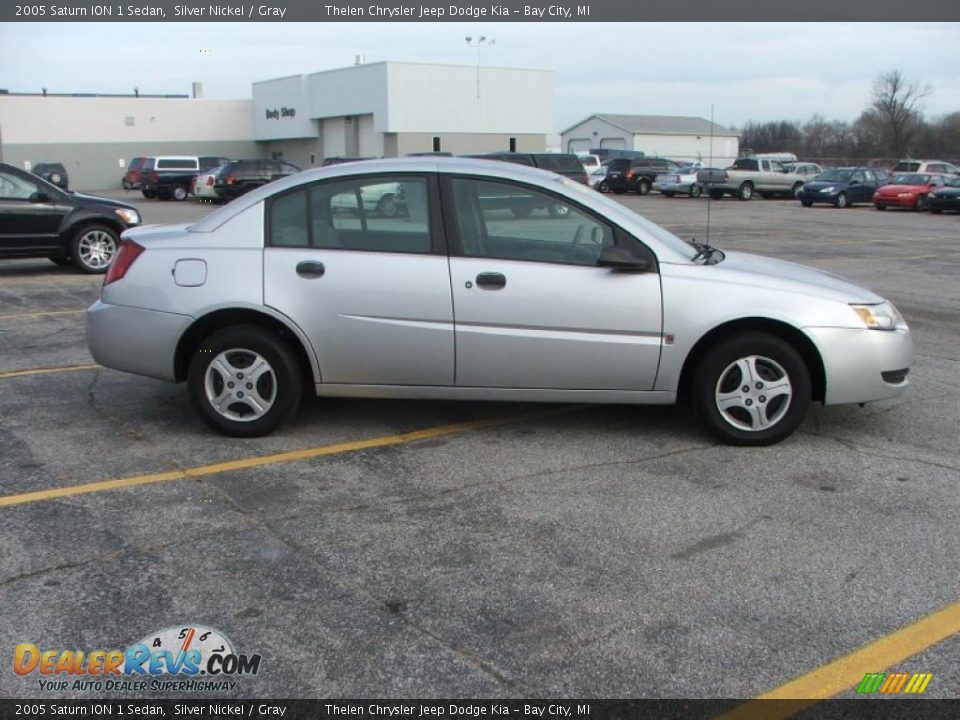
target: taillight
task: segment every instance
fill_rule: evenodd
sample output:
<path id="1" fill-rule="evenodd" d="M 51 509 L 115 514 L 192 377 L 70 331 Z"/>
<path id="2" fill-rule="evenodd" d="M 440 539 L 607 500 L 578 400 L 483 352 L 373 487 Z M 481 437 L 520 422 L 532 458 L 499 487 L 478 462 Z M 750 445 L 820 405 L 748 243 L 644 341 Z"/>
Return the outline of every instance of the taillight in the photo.
<path id="1" fill-rule="evenodd" d="M 226 179 L 226 184 L 231 185 L 235 182 L 235 177 L 231 174 L 229 174 Z"/>
<path id="2" fill-rule="evenodd" d="M 634 169 L 630 168 L 632 169 L 627 170 L 626 177 L 628 180 L 633 178 L 635 174 Z"/>
<path id="3" fill-rule="evenodd" d="M 214 176 L 212 175 L 208 175 L 207 178 L 206 185 L 209 186 L 213 186 L 215 181 L 214 180 Z"/>
<path id="4" fill-rule="evenodd" d="M 145 249 L 144 247 L 131 240 L 126 239 L 122 239 L 116 256 L 108 269 L 104 281 L 104 286 L 123 278 L 133 263 Z"/>
<path id="5" fill-rule="evenodd" d="M 150 182 L 157 183 L 159 182 L 159 174 L 156 172 L 152 172 L 149 177 L 150 177 Z"/>

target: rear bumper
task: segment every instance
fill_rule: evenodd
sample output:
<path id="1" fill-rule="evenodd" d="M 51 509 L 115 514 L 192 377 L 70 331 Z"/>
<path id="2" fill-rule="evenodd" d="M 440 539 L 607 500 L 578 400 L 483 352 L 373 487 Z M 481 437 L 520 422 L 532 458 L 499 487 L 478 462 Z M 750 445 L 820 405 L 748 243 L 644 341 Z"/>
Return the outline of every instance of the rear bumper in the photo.
<path id="1" fill-rule="evenodd" d="M 189 316 L 105 303 L 99 300 L 86 311 L 86 336 L 88 348 L 95 361 L 105 367 L 168 381 L 174 381 L 174 358 L 177 345 L 181 337 L 194 320 Z"/>
<path id="2" fill-rule="evenodd" d="M 652 189 L 663 193 L 667 192 L 682 193 L 689 193 L 694 183 L 690 182 L 683 183 L 663 182 L 653 182 Z"/>
<path id="3" fill-rule="evenodd" d="M 912 361 L 912 342 L 909 330 L 883 331 L 866 329 L 830 328 L 804 328 L 807 334 L 818 347 L 823 361 L 826 379 L 825 405 L 863 403 L 894 398 L 903 393 L 909 385 L 908 371 Z"/>

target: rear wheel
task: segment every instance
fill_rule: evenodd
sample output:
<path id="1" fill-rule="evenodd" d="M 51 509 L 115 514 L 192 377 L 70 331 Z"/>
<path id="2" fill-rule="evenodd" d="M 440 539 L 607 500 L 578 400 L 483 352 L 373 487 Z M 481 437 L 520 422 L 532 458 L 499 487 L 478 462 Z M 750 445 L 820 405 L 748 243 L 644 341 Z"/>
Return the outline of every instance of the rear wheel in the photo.
<path id="1" fill-rule="evenodd" d="M 741 184 L 737 191 L 737 198 L 742 201 L 748 201 L 752 199 L 754 195 L 754 187 L 752 183 L 748 181 Z"/>
<path id="2" fill-rule="evenodd" d="M 775 336 L 760 332 L 746 332 L 724 339 L 708 351 L 697 368 L 691 390 L 695 410 L 708 431 L 722 442 L 734 445 L 769 445 L 786 438 L 799 426 L 810 403 L 811 383 L 808 369 L 799 354 L 790 344 Z"/>
<path id="3" fill-rule="evenodd" d="M 611 190 L 609 182 L 606 179 L 600 182 L 598 188 L 599 192 L 604 193 L 609 193 Z"/>
<path id="4" fill-rule="evenodd" d="M 835 207 L 843 209 L 848 207 L 849 205 L 848 197 L 846 193 L 841 192 L 834 201 Z"/>
<path id="5" fill-rule="evenodd" d="M 376 209 L 377 214 L 383 217 L 393 218 L 397 216 L 399 212 L 399 208 L 394 193 L 388 193 L 380 198 L 377 204 Z"/>
<path id="6" fill-rule="evenodd" d="M 917 212 L 922 212 L 926 210 L 927 206 L 927 200 L 925 196 L 921 195 L 917 197 L 917 199 L 913 209 Z"/>
<path id="7" fill-rule="evenodd" d="M 182 185 L 176 185 L 171 188 L 170 195 L 174 200 L 178 201 L 182 201 L 186 200 L 188 193 L 186 188 Z"/>
<path id="8" fill-rule="evenodd" d="M 188 388 L 194 407 L 209 425 L 223 434 L 236 437 L 256 437 L 266 435 L 279 427 L 296 412 L 302 396 L 303 380 L 295 357 L 289 346 L 275 334 L 256 326 L 241 325 L 216 331 L 199 344 L 192 357 L 188 372 Z"/>
<path id="9" fill-rule="evenodd" d="M 702 193 L 702 189 L 700 185 L 695 183 L 691 187 L 688 195 L 692 198 L 699 198 Z"/>
<path id="10" fill-rule="evenodd" d="M 88 225 L 77 229 L 72 240 L 70 252 L 73 263 L 83 272 L 93 274 L 105 272 L 115 257 L 119 243 L 118 234 L 110 227 L 103 225 Z"/>
<path id="11" fill-rule="evenodd" d="M 636 192 L 641 195 L 645 195 L 649 193 L 651 189 L 651 185 L 650 181 L 642 177 L 636 184 Z"/>
<path id="12" fill-rule="evenodd" d="M 553 203 L 548 206 L 548 212 L 551 217 L 556 218 L 565 218 L 569 216 L 571 211 L 570 207 L 564 203 Z"/>
<path id="13" fill-rule="evenodd" d="M 799 194 L 803 185 L 803 182 L 797 182 L 792 186 L 791 193 L 795 199 Z"/>

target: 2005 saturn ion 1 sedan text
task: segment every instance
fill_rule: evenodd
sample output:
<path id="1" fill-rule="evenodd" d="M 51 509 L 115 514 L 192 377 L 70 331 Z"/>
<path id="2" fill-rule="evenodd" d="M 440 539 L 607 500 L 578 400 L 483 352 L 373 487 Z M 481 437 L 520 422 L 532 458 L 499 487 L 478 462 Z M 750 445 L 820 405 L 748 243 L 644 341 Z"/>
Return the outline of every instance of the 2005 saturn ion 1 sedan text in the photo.
<path id="1" fill-rule="evenodd" d="M 307 386 L 321 396 L 669 404 L 686 396 L 711 434 L 728 444 L 759 445 L 780 441 L 799 425 L 810 402 L 861 403 L 895 397 L 906 389 L 912 347 L 908 328 L 894 306 L 872 292 L 828 274 L 786 262 L 686 242 L 587 187 L 544 171 L 492 161 L 432 157 L 350 163 L 297 174 L 244 195 L 192 225 L 146 227 L 125 231 L 118 255 L 105 278 L 101 299 L 87 311 L 88 344 L 95 360 L 108 367 L 171 381 L 186 381 L 196 409 L 216 430 L 238 437 L 268 434 L 293 415 Z M 382 213 L 360 199 L 388 191 L 394 196 L 391 213 Z"/>

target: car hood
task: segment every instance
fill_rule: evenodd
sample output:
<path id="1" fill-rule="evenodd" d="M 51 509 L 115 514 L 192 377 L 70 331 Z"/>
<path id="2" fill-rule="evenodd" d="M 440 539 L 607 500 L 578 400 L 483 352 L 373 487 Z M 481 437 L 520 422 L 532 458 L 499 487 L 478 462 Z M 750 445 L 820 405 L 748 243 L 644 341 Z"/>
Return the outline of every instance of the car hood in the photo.
<path id="1" fill-rule="evenodd" d="M 68 197 L 76 201 L 86 203 L 96 203 L 113 207 L 135 210 L 137 209 L 128 203 L 123 202 L 108 198 L 76 192 L 68 193 Z"/>
<path id="2" fill-rule="evenodd" d="M 706 266 L 725 275 L 729 274 L 732 282 L 820 296 L 826 295 L 840 302 L 852 302 L 868 304 L 883 302 L 883 298 L 870 291 L 842 277 L 806 266 L 782 260 L 747 253 L 732 251 L 724 251 L 725 259 L 717 265 Z"/>
<path id="3" fill-rule="evenodd" d="M 960 187 L 942 187 L 935 190 L 935 193 L 940 196 L 955 197 L 960 196 Z"/>
<path id="4" fill-rule="evenodd" d="M 878 189 L 876 193 L 883 195 L 895 195 L 902 192 L 911 192 L 916 193 L 925 192 L 928 186 L 906 185 L 885 185 Z"/>
<path id="5" fill-rule="evenodd" d="M 845 181 L 824 181 L 819 180 L 815 181 L 809 181 L 804 184 L 803 189 L 807 191 L 818 191 L 824 188 L 831 187 L 846 189 L 849 184 Z"/>

